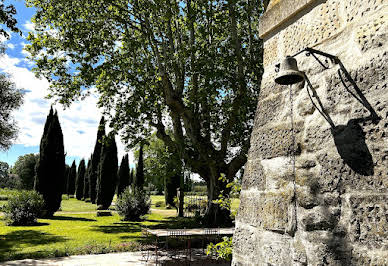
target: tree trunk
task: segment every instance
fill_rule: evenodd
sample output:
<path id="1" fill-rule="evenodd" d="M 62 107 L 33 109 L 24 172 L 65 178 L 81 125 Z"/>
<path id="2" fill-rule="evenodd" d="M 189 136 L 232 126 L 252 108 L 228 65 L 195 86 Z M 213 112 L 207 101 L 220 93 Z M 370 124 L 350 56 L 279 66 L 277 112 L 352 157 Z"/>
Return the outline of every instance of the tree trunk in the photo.
<path id="1" fill-rule="evenodd" d="M 212 172 L 207 182 L 208 206 L 204 218 L 204 222 L 207 226 L 214 227 L 220 226 L 222 225 L 227 226 L 232 224 L 232 220 L 230 216 L 230 210 L 225 208 L 221 208 L 219 204 L 212 202 L 218 199 L 221 193 L 227 196 L 229 189 L 226 188 L 227 183 L 218 179 L 222 174 L 217 171 L 210 171 Z"/>
<path id="2" fill-rule="evenodd" d="M 184 175 L 182 171 L 182 174 L 180 176 L 180 185 L 179 190 L 180 192 L 178 196 L 178 205 L 180 205 L 176 207 L 178 207 L 178 216 L 180 217 L 184 217 Z"/>
<path id="3" fill-rule="evenodd" d="M 177 190 L 180 186 L 180 177 L 182 174 L 182 173 L 171 176 L 168 175 L 168 172 L 165 176 L 164 185 L 165 204 L 166 206 L 170 205 L 171 206 L 178 207 L 179 206 L 175 206 L 174 199 L 177 195 Z"/>

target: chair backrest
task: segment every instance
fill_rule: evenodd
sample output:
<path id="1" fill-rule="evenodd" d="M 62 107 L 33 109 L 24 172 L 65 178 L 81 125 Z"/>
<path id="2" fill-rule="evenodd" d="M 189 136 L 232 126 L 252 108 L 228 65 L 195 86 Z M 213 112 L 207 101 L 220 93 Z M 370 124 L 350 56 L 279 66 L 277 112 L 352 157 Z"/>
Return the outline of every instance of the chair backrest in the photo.
<path id="1" fill-rule="evenodd" d="M 204 230 L 204 234 L 207 235 L 216 235 L 218 236 L 220 232 L 219 228 L 205 228 Z"/>
<path id="2" fill-rule="evenodd" d="M 168 235 L 170 237 L 177 238 L 182 237 L 187 235 L 185 230 L 183 229 L 172 229 L 174 230 L 169 230 Z"/>

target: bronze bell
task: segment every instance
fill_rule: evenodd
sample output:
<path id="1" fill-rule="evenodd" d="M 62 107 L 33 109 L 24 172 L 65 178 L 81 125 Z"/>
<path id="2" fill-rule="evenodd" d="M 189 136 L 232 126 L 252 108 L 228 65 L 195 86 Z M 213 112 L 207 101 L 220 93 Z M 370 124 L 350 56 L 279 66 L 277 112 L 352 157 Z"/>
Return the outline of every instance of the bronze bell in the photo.
<path id="1" fill-rule="evenodd" d="M 298 70 L 297 63 L 296 59 L 292 57 L 287 56 L 282 62 L 280 65 L 280 70 L 275 80 L 276 83 L 282 85 L 291 85 L 300 82 L 304 80 L 304 73 Z"/>

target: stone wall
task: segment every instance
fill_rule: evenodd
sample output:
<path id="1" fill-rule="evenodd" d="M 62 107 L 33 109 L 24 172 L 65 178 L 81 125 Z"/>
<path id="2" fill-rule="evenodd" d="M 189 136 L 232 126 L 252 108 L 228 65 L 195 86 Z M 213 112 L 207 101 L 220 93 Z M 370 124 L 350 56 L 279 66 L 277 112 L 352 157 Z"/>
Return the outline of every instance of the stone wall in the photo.
<path id="1" fill-rule="evenodd" d="M 388 89 L 387 85 L 388 67 L 388 2 L 384 0 L 272 0 L 261 20 L 260 31 L 264 41 L 264 59 L 265 71 L 261 87 L 248 161 L 243 179 L 240 208 L 236 220 L 236 231 L 234 237 L 233 265 L 388 265 Z M 325 110 L 332 125 L 314 108 L 306 89 L 306 81 L 297 84 L 290 87 L 274 84 L 275 66 L 287 55 L 291 55 L 306 47 L 310 47 L 337 56 L 345 68 L 320 56 L 316 56 L 327 68 L 322 67 L 313 56 L 303 53 L 295 57 L 300 70 L 305 72 L 317 94 L 313 99 L 319 108 L 319 102 Z M 291 121 L 291 101 L 294 109 Z"/>

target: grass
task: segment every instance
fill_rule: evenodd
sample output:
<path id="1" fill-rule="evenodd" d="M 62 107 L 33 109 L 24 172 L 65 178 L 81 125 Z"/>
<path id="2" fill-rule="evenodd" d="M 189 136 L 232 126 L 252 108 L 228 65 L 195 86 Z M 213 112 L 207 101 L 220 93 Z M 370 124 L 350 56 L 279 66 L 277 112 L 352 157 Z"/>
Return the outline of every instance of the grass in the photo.
<path id="1" fill-rule="evenodd" d="M 151 195 L 151 208 L 156 209 L 164 210 L 167 208 L 164 205 L 160 207 L 155 206 L 156 203 L 159 202 L 163 202 L 164 204 L 165 199 L 164 195 Z"/>
<path id="2" fill-rule="evenodd" d="M 113 216 L 96 217 L 96 205 L 79 201 L 74 198 L 67 199 L 67 196 L 62 200 L 61 211 L 56 212 L 54 217 L 49 219 L 38 219 L 38 224 L 34 226 L 6 226 L 2 216 L 0 216 L 0 261 L 29 258 L 39 258 L 65 256 L 80 254 L 91 254 L 126 251 L 138 250 L 141 244 L 144 240 L 141 236 L 141 228 L 145 226 L 152 228 L 188 228 L 198 227 L 198 223 L 193 219 L 176 217 L 176 213 L 175 209 L 167 210 L 161 207 L 156 209 L 154 204 L 159 201 L 164 201 L 164 196 L 159 196 L 151 195 L 152 213 L 146 216 L 144 221 L 138 222 L 127 222 L 121 221 L 117 213 L 113 211 Z M 238 200 L 233 200 L 232 206 L 238 206 Z M 7 201 L 0 201 L 0 205 L 6 202 Z M 0 195 L 4 192 L 0 189 Z M 9 194 L 13 192 L 5 191 Z"/>
<path id="3" fill-rule="evenodd" d="M 63 198 L 61 204 L 61 213 L 76 212 L 92 212 L 96 211 L 96 205 L 82 201 L 78 200 L 75 198 L 71 198 L 67 199 L 67 197 L 65 198 Z M 114 210 L 114 207 L 110 207 L 110 209 Z"/>
<path id="4" fill-rule="evenodd" d="M 0 228 L 0 259 L 3 260 L 44 257 L 62 256 L 78 254 L 105 253 L 115 251 L 123 251 L 123 243 L 127 243 L 127 247 L 126 251 L 137 249 L 138 245 L 133 242 L 130 246 L 128 243 L 135 241 L 141 241 L 141 226 L 147 225 L 154 226 L 167 217 L 160 214 L 150 214 L 144 222 L 122 222 L 117 214 L 107 217 L 98 217 L 93 213 L 85 213 L 83 214 L 73 214 L 69 216 L 61 214 L 57 215 L 50 219 L 38 219 L 39 224 L 35 226 L 6 226 L 2 225 Z"/>
<path id="5" fill-rule="evenodd" d="M 62 211 L 57 212 L 53 218 L 47 219 L 38 219 L 38 224 L 34 226 L 5 226 L 4 221 L 0 220 L 0 261 L 28 258 L 36 258 L 62 256 L 81 254 L 104 253 L 118 251 L 129 251 L 138 249 L 141 242 L 141 226 L 158 227 L 165 227 L 174 217 L 176 212 L 162 211 L 158 211 L 147 215 L 145 220 L 141 222 L 127 222 L 121 221 L 119 216 L 113 211 L 113 216 L 101 217 L 96 217 L 95 205 L 72 199 L 68 199 L 62 200 Z M 76 208 L 78 202 L 79 208 Z"/>
<path id="6" fill-rule="evenodd" d="M 0 188 L 0 197 L 9 197 L 13 195 L 14 195 L 19 192 L 18 190 L 5 188 Z"/>

